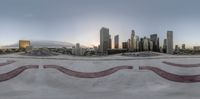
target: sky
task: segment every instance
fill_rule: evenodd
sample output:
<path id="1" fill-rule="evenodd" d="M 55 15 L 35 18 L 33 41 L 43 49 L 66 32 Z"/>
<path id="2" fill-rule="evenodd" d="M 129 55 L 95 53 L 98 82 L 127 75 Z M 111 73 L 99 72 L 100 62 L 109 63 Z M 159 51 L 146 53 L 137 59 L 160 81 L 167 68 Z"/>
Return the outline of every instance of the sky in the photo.
<path id="1" fill-rule="evenodd" d="M 164 38 L 166 38 L 166 32 L 171 29 L 174 33 L 174 44 L 180 45 L 184 43 L 186 44 L 186 47 L 191 47 L 195 45 L 200 45 L 200 9 L 200 0 L 0 0 L 0 46 L 12 44 L 18 42 L 19 39 L 38 40 L 48 40 L 69 42 L 74 43 L 78 43 L 89 46 L 95 45 L 99 44 L 100 32 L 101 27 L 105 27 L 109 28 L 113 40 L 115 34 L 116 35 L 119 34 L 120 43 L 126 41 L 130 38 L 131 30 L 135 30 L 136 34 L 140 37 L 148 36 L 148 37 L 152 34 L 157 33 L 160 38 L 160 42 L 162 43 Z"/>

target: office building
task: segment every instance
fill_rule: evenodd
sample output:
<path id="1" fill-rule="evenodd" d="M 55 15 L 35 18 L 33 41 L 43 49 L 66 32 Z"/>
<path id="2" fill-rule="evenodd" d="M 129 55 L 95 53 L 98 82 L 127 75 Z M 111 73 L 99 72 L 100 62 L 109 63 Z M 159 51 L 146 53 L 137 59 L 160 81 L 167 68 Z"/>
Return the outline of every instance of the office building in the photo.
<path id="1" fill-rule="evenodd" d="M 136 36 L 136 51 L 139 51 L 139 45 L 140 41 L 139 36 Z"/>
<path id="2" fill-rule="evenodd" d="M 148 43 L 149 41 L 148 47 L 149 45 L 149 51 L 153 51 L 153 40 L 152 42 L 149 38 Z"/>
<path id="3" fill-rule="evenodd" d="M 76 43 L 75 50 L 75 55 L 78 56 L 80 55 L 80 44 L 78 43 Z"/>
<path id="4" fill-rule="evenodd" d="M 115 42 L 114 47 L 116 49 L 120 48 L 119 47 L 119 35 L 116 35 L 114 38 L 114 44 Z"/>
<path id="5" fill-rule="evenodd" d="M 167 49 L 167 39 L 164 39 L 163 46 L 163 53 L 166 53 Z"/>
<path id="6" fill-rule="evenodd" d="M 144 36 L 143 43 L 143 51 L 149 51 L 149 40 L 145 37 Z"/>
<path id="7" fill-rule="evenodd" d="M 111 35 L 109 35 L 109 45 L 108 49 L 112 49 L 112 42 Z"/>
<path id="8" fill-rule="evenodd" d="M 135 32 L 136 31 L 132 30 L 130 41 L 130 46 L 129 50 L 132 51 L 136 51 L 136 37 Z"/>
<path id="9" fill-rule="evenodd" d="M 167 54 L 173 54 L 173 31 L 167 31 Z"/>
<path id="10" fill-rule="evenodd" d="M 153 51 L 157 52 L 161 51 L 159 49 L 159 39 L 157 35 L 158 34 L 152 34 L 151 36 L 150 34 L 150 39 L 153 43 Z"/>
<path id="11" fill-rule="evenodd" d="M 19 49 L 25 49 L 29 47 L 30 47 L 30 41 L 28 40 L 19 40 Z"/>
<path id="12" fill-rule="evenodd" d="M 109 48 L 111 44 L 110 45 L 110 40 L 109 29 L 104 27 L 103 26 L 100 30 L 100 52 L 103 53 L 107 53 L 107 51 Z"/>
<path id="13" fill-rule="evenodd" d="M 124 49 L 128 49 L 128 42 L 122 42 L 122 48 Z"/>
<path id="14" fill-rule="evenodd" d="M 139 42 L 139 51 L 144 51 L 143 46 L 143 40 L 145 39 L 141 38 Z"/>
<path id="15" fill-rule="evenodd" d="M 128 44 L 128 50 L 130 50 L 131 42 L 131 40 L 129 38 L 127 42 Z"/>

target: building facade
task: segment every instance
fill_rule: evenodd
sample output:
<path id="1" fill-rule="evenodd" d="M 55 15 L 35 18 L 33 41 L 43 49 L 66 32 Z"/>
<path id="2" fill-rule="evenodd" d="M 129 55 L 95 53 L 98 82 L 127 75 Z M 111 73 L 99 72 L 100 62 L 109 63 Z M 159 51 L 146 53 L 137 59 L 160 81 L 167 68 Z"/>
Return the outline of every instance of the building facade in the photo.
<path id="1" fill-rule="evenodd" d="M 159 46 L 159 39 L 157 35 L 158 34 L 152 34 L 151 36 L 150 34 L 150 39 L 153 43 L 153 51 L 158 52 L 160 51 Z"/>
<path id="2" fill-rule="evenodd" d="M 149 38 L 149 45 L 148 43 L 149 47 L 149 51 L 153 51 L 153 40 L 152 42 Z"/>
<path id="3" fill-rule="evenodd" d="M 109 45 L 108 49 L 112 49 L 112 42 L 111 35 L 109 35 Z"/>
<path id="4" fill-rule="evenodd" d="M 122 48 L 124 49 L 128 49 L 128 42 L 122 42 Z"/>
<path id="5" fill-rule="evenodd" d="M 143 51 L 149 51 L 149 42 L 147 38 L 145 37 L 144 36 L 143 43 Z"/>
<path id="6" fill-rule="evenodd" d="M 180 51 L 180 47 L 177 45 L 175 45 L 175 53 L 179 53 Z"/>
<path id="7" fill-rule="evenodd" d="M 76 56 L 80 56 L 80 44 L 78 43 L 76 43 L 75 50 L 75 54 Z"/>
<path id="8" fill-rule="evenodd" d="M 129 50 L 132 51 L 136 51 L 136 37 L 135 32 L 136 31 L 132 30 L 130 41 L 130 46 Z"/>
<path id="9" fill-rule="evenodd" d="M 114 47 L 116 49 L 120 48 L 119 47 L 119 35 L 115 35 L 114 40 L 114 44 L 115 42 Z"/>
<path id="10" fill-rule="evenodd" d="M 110 40 L 109 29 L 104 27 L 103 26 L 100 30 L 100 52 L 103 53 L 107 53 L 107 49 L 108 50 L 110 46 L 109 47 L 110 43 Z"/>
<path id="11" fill-rule="evenodd" d="M 139 45 L 140 41 L 139 36 L 136 36 L 136 51 L 139 51 Z"/>
<path id="12" fill-rule="evenodd" d="M 173 31 L 167 31 L 167 54 L 173 54 Z"/>
<path id="13" fill-rule="evenodd" d="M 19 49 L 25 49 L 29 47 L 31 46 L 29 45 L 31 45 L 29 40 L 19 40 Z"/>
<path id="14" fill-rule="evenodd" d="M 167 51 L 167 39 L 164 39 L 163 46 L 163 53 L 166 53 Z"/>
<path id="15" fill-rule="evenodd" d="M 128 50 L 130 50 L 131 42 L 131 40 L 129 39 L 127 40 L 128 46 Z"/>

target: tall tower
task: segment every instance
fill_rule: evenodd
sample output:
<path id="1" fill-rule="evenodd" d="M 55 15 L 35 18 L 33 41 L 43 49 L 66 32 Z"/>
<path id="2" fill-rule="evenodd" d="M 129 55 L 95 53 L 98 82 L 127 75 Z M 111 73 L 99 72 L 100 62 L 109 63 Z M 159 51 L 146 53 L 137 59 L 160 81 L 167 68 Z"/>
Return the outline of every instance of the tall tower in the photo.
<path id="1" fill-rule="evenodd" d="M 135 51 L 136 49 L 136 37 L 135 32 L 136 31 L 132 30 L 130 41 L 130 49 L 131 51 Z"/>
<path id="2" fill-rule="evenodd" d="M 144 36 L 143 43 L 143 49 L 144 51 L 148 51 L 149 49 L 149 43 L 147 38 L 145 37 Z"/>
<path id="3" fill-rule="evenodd" d="M 104 27 L 103 26 L 100 30 L 100 52 L 103 53 L 107 53 L 107 49 L 109 49 L 110 37 L 109 33 L 109 29 Z"/>
<path id="4" fill-rule="evenodd" d="M 109 47 L 107 48 L 112 49 L 112 42 L 111 35 L 109 35 Z"/>
<path id="5" fill-rule="evenodd" d="M 120 48 L 119 47 L 119 35 L 115 35 L 114 40 L 114 44 L 115 42 L 114 47 L 116 49 Z"/>
<path id="6" fill-rule="evenodd" d="M 75 55 L 78 56 L 80 55 L 80 44 L 78 43 L 76 43 L 75 50 Z"/>
<path id="7" fill-rule="evenodd" d="M 139 45 L 140 39 L 139 41 L 139 36 L 136 36 L 136 51 L 139 51 Z"/>
<path id="8" fill-rule="evenodd" d="M 131 46 L 130 48 L 131 44 L 131 40 L 129 38 L 127 41 L 128 45 L 128 50 L 130 50 Z"/>
<path id="9" fill-rule="evenodd" d="M 159 39 L 157 35 L 158 34 L 152 34 L 151 36 L 150 34 L 150 39 L 153 43 L 153 51 L 157 52 L 161 51 L 159 49 Z"/>
<path id="10" fill-rule="evenodd" d="M 167 31 L 167 54 L 173 54 L 173 31 Z"/>
<path id="11" fill-rule="evenodd" d="M 167 39 L 164 39 L 163 48 L 163 52 L 166 53 L 167 49 Z"/>

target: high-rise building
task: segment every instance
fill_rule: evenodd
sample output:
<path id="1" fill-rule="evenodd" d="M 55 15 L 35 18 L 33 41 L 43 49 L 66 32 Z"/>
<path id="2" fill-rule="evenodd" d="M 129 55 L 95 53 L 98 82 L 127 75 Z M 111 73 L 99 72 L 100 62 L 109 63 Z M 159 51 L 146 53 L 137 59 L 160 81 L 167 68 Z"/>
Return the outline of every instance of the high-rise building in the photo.
<path id="1" fill-rule="evenodd" d="M 173 54 L 173 31 L 167 31 L 167 54 Z"/>
<path id="2" fill-rule="evenodd" d="M 122 42 L 122 48 L 124 49 L 128 49 L 128 42 Z"/>
<path id="3" fill-rule="evenodd" d="M 139 51 L 144 51 L 143 45 L 144 41 L 144 38 L 141 38 L 139 44 Z"/>
<path id="4" fill-rule="evenodd" d="M 167 39 L 164 39 L 163 46 L 163 53 L 166 53 L 167 49 Z"/>
<path id="5" fill-rule="evenodd" d="M 182 44 L 182 50 L 185 50 L 185 44 Z"/>
<path id="6" fill-rule="evenodd" d="M 136 51 L 139 51 L 139 42 L 140 44 L 139 36 L 136 36 Z"/>
<path id="7" fill-rule="evenodd" d="M 25 49 L 29 47 L 30 47 L 30 41 L 28 40 L 19 40 L 19 49 Z"/>
<path id="8" fill-rule="evenodd" d="M 72 55 L 75 55 L 75 46 L 72 46 Z"/>
<path id="9" fill-rule="evenodd" d="M 127 42 L 128 44 L 128 50 L 130 50 L 131 44 L 131 40 L 129 38 Z"/>
<path id="10" fill-rule="evenodd" d="M 79 56 L 83 56 L 85 53 L 87 49 L 86 48 L 82 48 L 79 43 L 76 43 L 76 45 L 72 47 L 72 55 Z"/>
<path id="11" fill-rule="evenodd" d="M 108 48 L 109 50 L 110 40 L 109 29 L 104 27 L 103 26 L 100 30 L 100 52 L 103 53 L 107 53 Z"/>
<path id="12" fill-rule="evenodd" d="M 109 49 L 112 49 L 112 42 L 111 35 L 109 35 Z"/>
<path id="13" fill-rule="evenodd" d="M 159 39 L 157 35 L 158 34 L 152 34 L 151 36 L 150 34 L 150 39 L 153 43 L 153 51 L 157 52 L 161 51 L 159 49 Z"/>
<path id="14" fill-rule="evenodd" d="M 149 51 L 153 51 L 153 40 L 152 42 L 149 38 L 148 40 L 149 44 L 148 42 L 149 50 Z"/>
<path id="15" fill-rule="evenodd" d="M 143 43 L 143 49 L 144 51 L 148 51 L 149 49 L 149 42 L 147 38 L 145 37 L 144 36 Z"/>
<path id="16" fill-rule="evenodd" d="M 76 43 L 75 50 L 75 55 L 79 56 L 80 54 L 80 44 L 78 43 Z"/>
<path id="17" fill-rule="evenodd" d="M 116 49 L 120 48 L 119 47 L 119 35 L 116 35 L 114 38 L 114 44 L 115 42 L 114 47 Z"/>
<path id="18" fill-rule="evenodd" d="M 136 51 L 136 37 L 135 32 L 136 31 L 132 30 L 130 41 L 130 51 Z"/>

